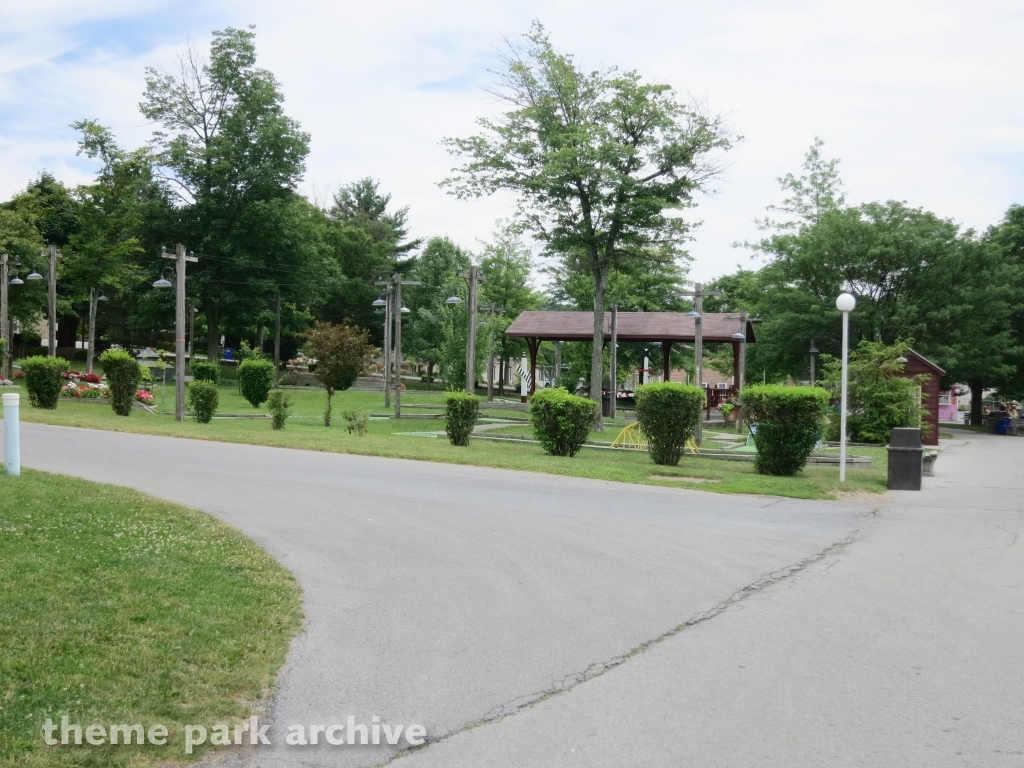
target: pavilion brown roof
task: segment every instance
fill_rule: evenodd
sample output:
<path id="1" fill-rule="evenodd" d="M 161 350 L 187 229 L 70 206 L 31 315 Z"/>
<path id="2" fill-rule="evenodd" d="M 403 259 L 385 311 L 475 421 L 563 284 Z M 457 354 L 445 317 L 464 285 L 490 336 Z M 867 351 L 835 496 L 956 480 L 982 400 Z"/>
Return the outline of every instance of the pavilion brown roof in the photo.
<path id="1" fill-rule="evenodd" d="M 587 341 L 593 339 L 593 313 L 585 311 L 523 311 L 504 333 L 508 336 L 550 341 Z M 679 312 L 619 312 L 617 320 L 617 337 L 620 342 L 677 342 L 691 342 L 695 340 L 695 319 Z M 737 313 L 704 313 L 702 317 L 702 338 L 706 343 L 734 342 L 733 334 L 741 331 L 741 315 Z M 755 341 L 753 324 L 748 318 L 744 331 L 748 344 Z M 605 312 L 604 333 L 607 338 L 610 333 L 611 312 Z"/>

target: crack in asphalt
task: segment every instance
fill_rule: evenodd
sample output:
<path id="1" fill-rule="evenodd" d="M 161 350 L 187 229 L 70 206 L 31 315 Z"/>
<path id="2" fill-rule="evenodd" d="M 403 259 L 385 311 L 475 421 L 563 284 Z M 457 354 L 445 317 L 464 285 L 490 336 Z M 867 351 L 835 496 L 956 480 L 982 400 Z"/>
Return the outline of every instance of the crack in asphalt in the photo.
<path id="1" fill-rule="evenodd" d="M 774 571 L 743 587 L 711 608 L 696 614 L 688 620 L 637 646 L 627 652 L 601 662 L 595 662 L 582 671 L 567 675 L 554 685 L 544 690 L 516 698 L 495 707 L 479 719 L 441 735 L 428 738 L 423 745 L 399 751 L 373 768 L 381 768 L 415 752 L 446 741 L 464 732 L 499 722 L 548 699 L 567 693 L 579 685 L 610 671 L 659 644 L 687 630 L 712 620 L 726 611 L 770 587 L 790 579 L 832 555 L 840 554 L 860 536 L 868 525 L 880 517 L 880 510 L 875 508 L 869 519 L 842 539 L 798 562 Z"/>

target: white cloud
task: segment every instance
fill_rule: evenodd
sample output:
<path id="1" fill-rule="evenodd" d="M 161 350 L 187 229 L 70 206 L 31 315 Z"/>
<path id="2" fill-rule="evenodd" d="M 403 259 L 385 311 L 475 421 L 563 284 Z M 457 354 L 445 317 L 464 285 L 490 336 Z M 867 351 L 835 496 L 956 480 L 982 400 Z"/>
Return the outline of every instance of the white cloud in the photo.
<path id="1" fill-rule="evenodd" d="M 435 186 L 454 164 L 439 143 L 443 136 L 471 133 L 476 118 L 495 108 L 479 87 L 486 77 L 487 55 L 504 36 L 524 32 L 533 18 L 542 19 L 557 45 L 591 66 L 619 65 L 710 100 L 747 139 L 730 154 L 730 169 L 714 197 L 702 200 L 693 215 L 704 221 L 693 244 L 695 279 L 707 279 L 749 261 L 729 243 L 758 236 L 751 220 L 779 196 L 774 178 L 797 168 L 815 134 L 826 139 L 826 152 L 840 157 L 851 202 L 899 198 L 978 228 L 996 222 L 1009 204 L 1020 199 L 1024 146 L 1020 40 L 1024 31 L 1024 12 L 1018 3 L 891 0 L 854 3 L 768 2 L 522 2 L 516 5 L 472 2 L 395 2 L 387 4 L 221 0 L 203 4 L 201 13 L 186 3 L 99 0 L 88 5 L 67 0 L 0 12 L 0 41 L 0 197 L 14 193 L 44 166 L 72 183 L 88 177 L 89 167 L 74 157 L 74 136 L 66 124 L 81 117 L 95 117 L 112 126 L 127 143 L 141 143 L 149 132 L 137 110 L 145 64 L 169 64 L 186 36 L 205 44 L 212 28 L 256 23 L 261 60 L 283 82 L 288 110 L 313 136 L 306 191 L 321 190 L 368 174 L 378 178 L 398 203 L 410 205 L 416 235 L 448 234 L 472 248 L 512 206 L 508 197 L 466 202 L 453 199 Z"/>

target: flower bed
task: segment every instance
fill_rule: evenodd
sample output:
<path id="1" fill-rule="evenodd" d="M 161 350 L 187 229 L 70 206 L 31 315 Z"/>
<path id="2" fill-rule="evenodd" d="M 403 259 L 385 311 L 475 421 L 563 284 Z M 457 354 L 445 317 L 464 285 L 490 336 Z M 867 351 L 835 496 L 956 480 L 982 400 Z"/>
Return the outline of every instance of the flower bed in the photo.
<path id="1" fill-rule="evenodd" d="M 72 381 L 62 387 L 60 393 L 61 398 L 76 399 L 94 399 L 107 398 L 109 395 L 109 387 L 100 383 L 84 383 Z"/>
<path id="2" fill-rule="evenodd" d="M 154 401 L 154 396 L 149 392 L 143 389 L 139 389 L 135 394 L 135 400 L 145 405 L 153 405 Z"/>

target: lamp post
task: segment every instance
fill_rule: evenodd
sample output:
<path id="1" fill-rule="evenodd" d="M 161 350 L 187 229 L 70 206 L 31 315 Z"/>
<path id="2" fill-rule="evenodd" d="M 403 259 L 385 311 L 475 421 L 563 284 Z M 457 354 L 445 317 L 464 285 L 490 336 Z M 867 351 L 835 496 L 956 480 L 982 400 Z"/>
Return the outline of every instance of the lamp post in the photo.
<path id="1" fill-rule="evenodd" d="M 186 341 L 185 336 L 186 262 L 197 262 L 198 258 L 192 253 L 186 255 L 185 245 L 177 244 L 173 255 L 162 248 L 161 258 L 176 260 L 176 302 L 175 345 L 175 417 L 177 421 L 184 421 L 185 385 L 185 373 Z M 155 288 L 171 287 L 172 283 L 162 276 L 152 284 Z"/>
<path id="2" fill-rule="evenodd" d="M 819 353 L 819 351 L 815 346 L 813 337 L 811 340 L 811 346 L 809 351 L 810 359 L 810 385 L 814 387 L 816 375 L 816 357 Z"/>
<path id="3" fill-rule="evenodd" d="M 389 294 L 391 298 L 390 305 L 393 309 L 391 314 L 394 318 L 394 364 L 395 418 L 401 418 L 401 364 L 402 360 L 401 341 L 401 327 L 402 315 L 412 312 L 402 304 L 401 291 L 403 285 L 422 285 L 422 281 L 410 280 L 403 280 L 401 273 L 395 273 L 387 280 L 374 281 L 376 286 L 390 286 Z"/>
<path id="4" fill-rule="evenodd" d="M 103 291 L 93 286 L 90 290 L 89 317 L 88 337 L 87 346 L 87 373 L 93 373 L 94 357 L 95 330 L 98 307 L 98 302 L 108 300 Z"/>
<path id="5" fill-rule="evenodd" d="M 739 342 L 740 349 L 738 370 L 736 373 L 736 398 L 740 409 L 740 414 L 736 422 L 738 433 L 742 434 L 743 426 L 742 399 L 742 395 L 745 377 L 746 333 L 747 321 L 748 317 L 746 311 L 741 314 L 741 327 L 740 331 L 733 335 L 733 339 Z"/>
<path id="6" fill-rule="evenodd" d="M 20 266 L 21 261 L 16 258 L 12 261 L 7 253 L 0 254 L 0 334 L 4 342 L 6 356 L 3 369 L 3 376 L 9 380 L 13 377 L 13 338 L 10 315 L 8 291 L 9 285 L 22 285 L 23 281 L 15 275 L 13 278 L 9 278 L 9 266 Z"/>
<path id="7" fill-rule="evenodd" d="M 391 383 L 391 311 L 392 285 L 388 284 L 385 288 L 383 296 L 379 296 L 372 304 L 378 311 L 382 311 L 384 315 L 383 362 L 384 374 L 385 398 L 385 407 L 390 409 L 391 401 L 390 387 Z"/>
<path id="8" fill-rule="evenodd" d="M 842 354 L 841 379 L 840 430 L 840 461 L 839 478 L 840 482 L 845 482 L 846 454 L 847 404 L 848 370 L 849 320 L 849 314 L 854 310 L 856 303 L 855 297 L 848 293 L 841 293 L 836 300 L 836 307 L 842 314 Z"/>

